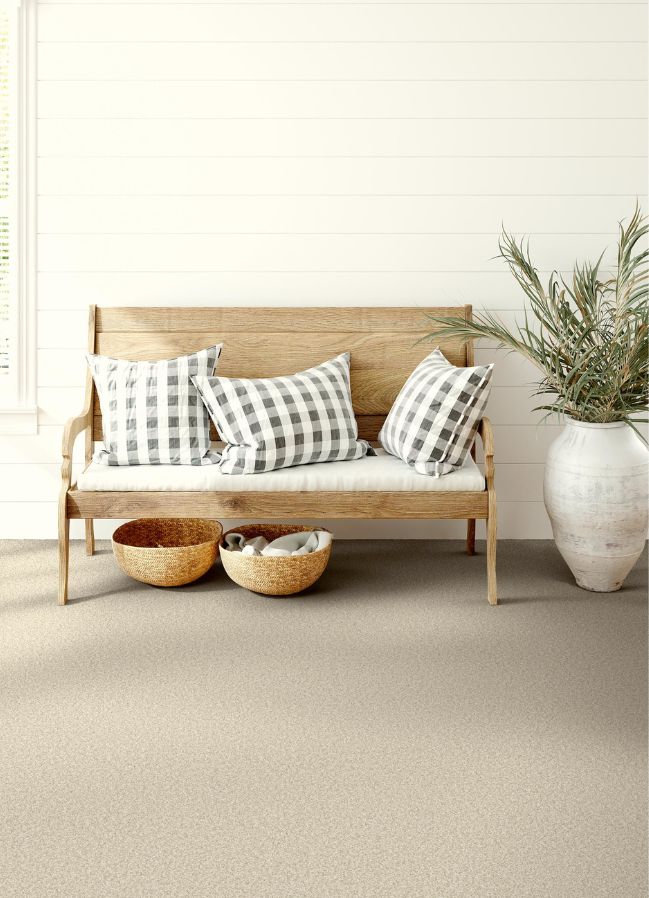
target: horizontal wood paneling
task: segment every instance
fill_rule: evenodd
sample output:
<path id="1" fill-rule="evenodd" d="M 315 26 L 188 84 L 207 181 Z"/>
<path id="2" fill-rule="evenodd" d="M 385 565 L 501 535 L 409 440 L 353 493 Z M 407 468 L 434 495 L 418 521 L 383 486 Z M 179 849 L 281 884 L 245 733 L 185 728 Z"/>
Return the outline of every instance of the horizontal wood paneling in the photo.
<path id="1" fill-rule="evenodd" d="M 501 221 L 517 233 L 531 233 L 531 255 L 545 277 L 550 268 L 570 269 L 575 259 L 595 258 L 614 239 L 616 224 L 647 191 L 646 3 L 468 3 L 212 2 L 169 0 L 60 2 L 41 0 L 39 27 L 39 383 L 40 431 L 37 437 L 0 437 L 0 536 L 55 536 L 62 422 L 83 406 L 87 306 L 327 306 L 320 333 L 328 331 L 340 307 L 464 305 L 500 310 L 510 325 L 525 299 L 501 260 L 494 259 Z M 501 536 L 548 538 L 551 532 L 541 500 L 542 461 L 559 425 L 541 426 L 528 386 L 535 373 L 530 365 L 481 343 L 476 349 L 477 362 L 497 361 L 489 413 L 494 423 Z M 351 521 L 332 524 L 337 536 L 463 537 L 462 522 L 364 522 L 360 529 Z M 15 483 L 28 484 L 29 501 L 8 501 Z M 110 536 L 114 524 L 99 522 L 97 535 Z M 412 311 L 413 335 L 420 322 Z"/>
<path id="2" fill-rule="evenodd" d="M 40 426 L 38 435 L 0 435 L 0 482 L 6 482 L 2 480 L 5 465 L 39 466 L 45 464 L 53 464 L 60 469 L 63 426 Z M 78 439 L 75 448 L 75 461 L 82 462 L 84 457 L 83 448 L 83 439 Z M 30 480 L 29 475 L 25 479 Z"/>
<path id="3" fill-rule="evenodd" d="M 574 195 L 627 195 L 630 203 L 637 194 L 644 195 L 649 190 L 646 158 L 629 159 L 584 157 L 500 158 L 453 157 L 449 158 L 409 158 L 406 165 L 401 158 L 303 158 L 287 160 L 280 158 L 192 158 L 190 165 L 185 158 L 81 158 L 76 155 L 70 157 L 40 157 L 38 168 L 40 195 L 62 195 L 67 198 L 76 194 L 95 196 L 162 195 L 166 196 L 253 195 L 289 195 L 294 194 L 352 196 L 364 195 L 421 197 L 427 195 L 477 198 L 488 195 L 496 209 L 507 195 L 541 196 L 569 196 L 562 206 L 569 212 Z M 629 152 L 625 144 L 616 150 L 621 154 Z M 588 153 L 597 153 L 596 145 L 588 148 Z M 597 96 L 598 85 L 591 90 Z"/>
<path id="4" fill-rule="evenodd" d="M 39 125 L 39 156 L 144 156 L 148 157 L 263 156 L 397 156 L 406 157 L 437 156 L 642 156 L 646 150 L 646 123 L 638 119 L 626 119 L 623 123 L 602 119 L 571 120 L 541 123 L 531 120 L 485 120 L 457 119 L 451 127 L 443 127 L 438 120 L 388 120 L 300 119 L 190 120 L 186 121 L 121 119 L 93 121 L 92 128 L 79 119 L 42 119 Z M 557 128 L 562 136 L 557 140 Z"/>
<path id="5" fill-rule="evenodd" d="M 38 243 L 38 269 L 47 272 L 182 272 L 351 271 L 481 271 L 495 268 L 493 258 L 497 250 L 497 235 L 421 235 L 357 236 L 353 235 L 309 236 L 279 235 L 136 235 L 42 235 Z M 536 264 L 541 270 L 568 269 L 577 257 L 597 258 L 607 245 L 611 248 L 605 257 L 607 264 L 613 260 L 614 233 L 595 235 L 558 234 L 533 236 L 531 246 Z"/>
<path id="6" fill-rule="evenodd" d="M 85 356 L 87 349 L 81 348 L 68 349 L 63 352 L 59 349 L 38 349 L 38 387 L 75 387 L 83 382 L 87 368 Z M 79 409 L 71 407 L 69 417 L 78 413 Z"/>
<path id="7" fill-rule="evenodd" d="M 60 387 L 38 387 L 38 398 L 39 426 L 62 425 L 71 417 L 80 414 L 84 407 L 85 387 L 83 382 L 77 386 L 64 388 Z"/>
<path id="8" fill-rule="evenodd" d="M 578 33 L 583 41 L 635 41 L 647 29 L 647 10 L 640 5 L 629 7 L 623 16 L 612 16 L 608 7 L 591 5 L 586 16 L 581 5 L 559 4 L 550 11 L 546 5 L 489 4 L 473 8 L 469 15 L 464 4 L 362 4 L 354 3 L 313 5 L 296 3 L 282 5 L 280 16 L 274 5 L 221 4 L 161 6 L 152 16 L 150 6 L 134 2 L 118 6 L 106 4 L 96 7 L 80 4 L 50 6 L 44 10 L 39 23 L 39 37 L 42 42 L 158 42 L 279 42 L 288 40 L 298 42 L 419 42 L 428 40 L 436 42 L 523 42 L 529 40 L 555 42 L 565 35 Z"/>
<path id="9" fill-rule="evenodd" d="M 454 233 L 496 233 L 503 221 L 511 231 L 539 233 L 556 231 L 578 233 L 586 220 L 592 232 L 607 232 L 613 223 L 628 214 L 632 203 L 629 197 L 573 197 L 568 204 L 562 196 L 542 197 L 271 197 L 249 196 L 223 197 L 82 197 L 41 197 L 38 209 L 40 232 L 49 234 L 166 233 L 204 234 L 221 233 L 351 233 L 435 233 L 443 235 Z"/>
<path id="10" fill-rule="evenodd" d="M 95 4 L 102 5 L 108 2 L 113 6 L 125 5 L 130 6 L 133 0 L 39 0 L 39 6 L 58 6 L 71 4 L 76 5 L 90 5 Z M 212 5 L 225 0 L 136 0 L 140 5 L 155 6 L 163 7 L 168 4 L 177 5 L 184 7 L 198 5 Z M 610 6 L 613 12 L 621 6 L 637 5 L 637 1 L 630 4 L 625 0 L 593 0 L 593 2 L 586 2 L 578 4 L 588 7 L 602 5 Z M 244 5 L 250 7 L 288 5 L 292 0 L 287 0 L 285 4 L 279 0 L 237 0 L 237 5 Z M 452 5 L 458 5 L 469 8 L 477 5 L 492 4 L 495 0 L 457 0 L 457 4 L 453 1 Z M 342 0 L 300 0 L 304 5 L 313 6 L 323 4 L 328 6 L 340 4 Z M 345 5 L 377 6 L 382 0 L 350 0 L 349 4 L 345 1 Z M 450 0 L 430 0 L 429 5 L 447 5 Z M 536 4 L 540 0 L 515 0 L 523 5 Z"/>
<path id="11" fill-rule="evenodd" d="M 86 313 L 89 302 L 106 306 L 141 305 L 193 306 L 211 304 L 236 307 L 273 304 L 279 307 L 302 305 L 307 301 L 313 305 L 337 307 L 355 304 L 364 307 L 380 305 L 426 306 L 433 302 L 441 304 L 473 304 L 474 308 L 521 309 L 522 292 L 501 262 L 490 258 L 484 262 L 484 270 L 471 272 L 459 268 L 437 272 L 368 270 L 362 271 L 257 271 L 107 272 L 102 270 L 81 272 L 40 272 L 38 279 L 38 294 L 41 311 L 50 311 L 55 318 L 64 310 L 77 310 Z M 586 253 L 577 248 L 578 258 L 587 258 Z"/>
<path id="12" fill-rule="evenodd" d="M 647 86 L 645 82 L 567 81 L 540 82 L 532 81 L 465 81 L 365 82 L 357 84 L 353 91 L 340 82 L 263 81 L 220 82 L 188 81 L 140 82 L 92 81 L 39 81 L 38 92 L 40 118 L 173 118 L 180 119 L 228 117 L 233 118 L 258 117 L 356 118 L 479 118 L 538 118 L 638 117 L 647 103 Z M 517 7 L 510 4 L 500 7 L 509 13 Z M 572 6 L 573 10 L 584 16 L 579 6 Z M 413 7 L 404 5 L 403 9 L 412 11 Z M 492 7 L 484 7 L 490 16 Z"/>
<path id="13" fill-rule="evenodd" d="M 42 43 L 39 48 L 39 78 L 43 80 L 237 80 L 241 79 L 344 80 L 440 79 L 444 80 L 561 79 L 644 79 L 646 71 L 644 48 L 641 43 L 581 42 L 578 34 L 568 48 L 560 44 L 491 42 L 425 44 L 397 43 L 388 45 L 375 43 L 313 44 L 282 42 L 271 44 L 249 43 L 225 44 L 175 43 L 171 54 L 169 44 L 119 42 L 115 43 Z"/>
<path id="14" fill-rule="evenodd" d="M 61 482 L 61 465 L 56 463 L 50 464 L 9 464 L 3 465 L 0 474 L 2 478 L 2 495 L 0 501 L 0 515 L 4 503 L 23 501 L 29 503 L 45 501 L 54 501 L 58 498 Z M 73 481 L 83 468 L 83 463 L 76 463 L 73 469 Z"/>

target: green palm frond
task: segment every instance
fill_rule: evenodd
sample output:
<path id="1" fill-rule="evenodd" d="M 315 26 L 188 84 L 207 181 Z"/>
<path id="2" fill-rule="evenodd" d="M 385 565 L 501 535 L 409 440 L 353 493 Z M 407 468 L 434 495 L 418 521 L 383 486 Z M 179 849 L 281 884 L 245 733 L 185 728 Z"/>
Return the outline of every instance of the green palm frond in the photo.
<path id="1" fill-rule="evenodd" d="M 540 374 L 536 394 L 550 397 L 539 410 L 593 423 L 625 422 L 633 426 L 649 404 L 649 252 L 647 245 L 649 225 L 638 205 L 628 224 L 620 223 L 616 270 L 608 276 L 601 273 L 603 255 L 594 263 L 576 264 L 571 278 L 565 280 L 556 271 L 551 273 L 546 289 L 532 263 L 528 239 L 519 241 L 504 230 L 499 241 L 499 253 L 529 301 L 523 320 L 511 330 L 491 312 L 476 313 L 472 321 L 459 317 L 427 316 L 436 327 L 423 339 L 434 340 L 444 336 L 466 342 L 478 338 L 486 338 L 511 351 L 517 352 L 536 366 Z"/>

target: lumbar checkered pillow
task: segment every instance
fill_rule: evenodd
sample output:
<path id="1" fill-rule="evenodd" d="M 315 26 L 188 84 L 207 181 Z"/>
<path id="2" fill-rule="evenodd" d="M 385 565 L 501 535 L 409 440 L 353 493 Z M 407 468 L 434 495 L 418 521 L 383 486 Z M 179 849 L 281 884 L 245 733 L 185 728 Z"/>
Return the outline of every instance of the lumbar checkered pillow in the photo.
<path id="1" fill-rule="evenodd" d="M 379 440 L 386 451 L 404 460 L 419 473 L 439 476 L 461 467 L 473 443 L 478 425 L 487 403 L 493 366 L 457 367 L 449 363 L 440 350 L 436 349 L 417 366 L 398 395 L 379 434 Z"/>
<path id="2" fill-rule="evenodd" d="M 87 356 L 99 397 L 102 414 L 104 447 L 96 453 L 95 460 L 106 465 L 133 465 L 172 464 L 201 465 L 218 463 L 218 456 L 210 450 L 210 423 L 208 414 L 191 379 L 192 375 L 212 375 L 222 348 L 221 343 L 192 354 L 169 360 L 151 361 L 130 361 L 91 354 Z"/>
<path id="3" fill-rule="evenodd" d="M 220 437 L 227 443 L 222 453 L 220 468 L 225 473 L 256 473 L 303 464 L 356 459 L 373 452 L 366 441 L 358 439 L 358 431 L 351 400 L 349 370 L 349 353 L 344 353 L 322 364 L 291 376 L 263 379 L 234 379 L 223 377 L 196 376 L 192 378 L 206 404 Z"/>

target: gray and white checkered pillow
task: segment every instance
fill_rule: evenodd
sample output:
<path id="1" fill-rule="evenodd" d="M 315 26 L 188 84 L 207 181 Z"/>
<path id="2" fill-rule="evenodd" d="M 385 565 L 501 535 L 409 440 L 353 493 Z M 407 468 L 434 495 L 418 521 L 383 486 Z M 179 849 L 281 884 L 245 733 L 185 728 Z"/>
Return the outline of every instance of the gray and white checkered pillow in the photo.
<path id="1" fill-rule="evenodd" d="M 159 464 L 204 465 L 218 463 L 218 455 L 210 451 L 210 424 L 209 417 L 196 388 L 191 381 L 191 376 L 212 374 L 222 348 L 221 344 L 170 360 L 150 361 L 130 361 L 93 354 L 87 356 L 99 397 L 102 415 L 104 447 L 96 452 L 95 460 L 106 465 L 155 465 Z"/>
<path id="2" fill-rule="evenodd" d="M 322 364 L 291 376 L 263 379 L 234 379 L 223 377 L 195 376 L 193 380 L 207 406 L 220 436 L 227 444 L 222 453 L 220 468 L 225 473 L 255 473 L 310 463 L 357 459 L 373 451 L 367 442 L 359 439 L 350 393 L 349 353 L 345 353 Z"/>
<path id="3" fill-rule="evenodd" d="M 379 440 L 387 452 L 404 460 L 419 473 L 440 476 L 461 467 L 470 449 L 488 400 L 493 366 L 457 367 L 449 363 L 440 350 L 436 349 L 417 366 L 398 395 L 379 434 Z"/>

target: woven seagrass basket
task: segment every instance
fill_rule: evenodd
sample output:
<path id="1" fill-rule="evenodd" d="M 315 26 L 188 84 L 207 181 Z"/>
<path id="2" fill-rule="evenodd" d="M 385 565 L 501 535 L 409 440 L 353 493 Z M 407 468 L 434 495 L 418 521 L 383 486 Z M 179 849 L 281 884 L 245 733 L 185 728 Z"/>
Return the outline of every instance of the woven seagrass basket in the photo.
<path id="1" fill-rule="evenodd" d="M 131 521 L 117 528 L 112 537 L 112 544 L 115 557 L 120 567 L 126 574 L 139 581 L 158 586 L 177 586 L 193 582 L 209 570 L 217 557 L 217 547 L 224 528 L 218 522 L 198 519 L 143 519 Z"/>
<path id="2" fill-rule="evenodd" d="M 239 585 L 251 591 L 271 596 L 284 596 L 299 593 L 315 583 L 325 570 L 331 554 L 331 544 L 314 552 L 298 556 L 253 556 L 226 549 L 224 544 L 225 538 L 229 533 L 239 533 L 248 539 L 257 536 L 262 536 L 269 541 L 288 534 L 310 531 L 323 528 L 295 525 L 265 524 L 253 524 L 234 528 L 224 535 L 220 543 L 220 553 L 223 567 L 232 580 Z"/>

